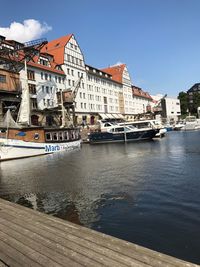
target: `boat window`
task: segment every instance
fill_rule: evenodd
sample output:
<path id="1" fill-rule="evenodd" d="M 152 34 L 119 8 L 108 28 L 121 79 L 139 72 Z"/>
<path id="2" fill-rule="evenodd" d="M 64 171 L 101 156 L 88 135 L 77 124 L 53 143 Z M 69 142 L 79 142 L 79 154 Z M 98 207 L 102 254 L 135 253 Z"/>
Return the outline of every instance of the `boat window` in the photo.
<path id="1" fill-rule="evenodd" d="M 69 140 L 69 134 L 66 130 L 64 133 L 64 138 L 65 140 Z"/>
<path id="2" fill-rule="evenodd" d="M 75 131 L 72 131 L 72 139 L 76 139 Z"/>
<path id="3" fill-rule="evenodd" d="M 54 132 L 52 135 L 52 139 L 55 141 L 58 140 L 58 133 Z"/>
<path id="4" fill-rule="evenodd" d="M 58 137 L 59 135 L 59 140 L 62 141 L 63 139 L 63 132 L 59 132 Z"/>
<path id="5" fill-rule="evenodd" d="M 34 139 L 37 140 L 39 139 L 39 133 L 35 133 L 34 135 Z"/>
<path id="6" fill-rule="evenodd" d="M 48 141 L 52 139 L 51 134 L 52 133 L 46 133 L 45 135 L 46 137 L 47 142 Z"/>
<path id="7" fill-rule="evenodd" d="M 115 128 L 115 132 L 124 132 L 124 127 L 118 127 L 120 128 Z"/>
<path id="8" fill-rule="evenodd" d="M 113 125 L 109 123 L 105 123 L 104 126 L 105 127 L 109 127 Z"/>

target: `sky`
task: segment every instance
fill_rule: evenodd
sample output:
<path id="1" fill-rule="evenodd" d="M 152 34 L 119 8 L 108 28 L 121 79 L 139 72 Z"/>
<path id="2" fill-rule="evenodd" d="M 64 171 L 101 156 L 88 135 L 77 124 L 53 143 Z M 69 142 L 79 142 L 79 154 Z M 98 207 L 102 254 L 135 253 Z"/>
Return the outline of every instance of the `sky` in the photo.
<path id="1" fill-rule="evenodd" d="M 93 66 L 100 69 L 119 63 L 124 63 L 127 65 L 133 84 L 140 87 L 152 95 L 161 94 L 166 94 L 170 97 L 176 97 L 180 91 L 186 91 L 195 83 L 200 82 L 200 0 L 88 0 L 60 0 L 56 1 L 42 0 L 27 1 L 27 0 L 9 0 L 1 2 L 0 30 L 0 35 L 4 35 L 9 39 L 14 39 L 23 42 L 30 40 L 46 37 L 48 41 L 73 33 L 84 55 L 86 64 Z"/>

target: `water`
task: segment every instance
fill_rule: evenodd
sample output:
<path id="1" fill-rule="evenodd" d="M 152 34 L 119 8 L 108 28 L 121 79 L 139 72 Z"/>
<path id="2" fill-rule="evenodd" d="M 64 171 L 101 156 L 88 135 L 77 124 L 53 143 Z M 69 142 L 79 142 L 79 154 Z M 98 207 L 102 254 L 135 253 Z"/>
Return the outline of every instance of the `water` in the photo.
<path id="1" fill-rule="evenodd" d="M 91 228 L 144 246 L 176 257 L 200 264 L 200 256 L 199 252 L 200 242 L 200 174 L 199 170 L 200 158 L 200 131 L 194 132 L 171 132 L 164 138 L 149 142 L 122 144 L 92 145 L 83 145 L 82 149 L 68 153 L 4 162 L 0 163 L 0 197 L 59 217 Z"/>

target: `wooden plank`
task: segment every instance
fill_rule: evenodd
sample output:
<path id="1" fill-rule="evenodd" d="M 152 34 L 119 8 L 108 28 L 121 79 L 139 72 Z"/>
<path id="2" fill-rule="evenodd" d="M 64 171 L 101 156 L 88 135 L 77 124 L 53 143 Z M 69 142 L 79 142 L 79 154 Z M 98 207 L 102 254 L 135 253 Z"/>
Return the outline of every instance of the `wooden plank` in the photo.
<path id="1" fill-rule="evenodd" d="M 135 261 L 125 256 L 121 255 L 106 248 L 98 245 L 94 245 L 93 243 L 87 241 L 76 237 L 70 233 L 66 234 L 53 229 L 47 228 L 39 223 L 33 223 L 30 227 L 30 223 L 26 223 L 26 230 L 23 229 L 25 224 L 15 218 L 14 223 L 16 224 L 12 225 L 9 221 L 3 219 L 5 216 L 1 213 L 0 223 L 4 224 L 10 228 L 10 227 L 17 231 L 17 226 L 20 226 L 22 228 L 20 231 L 24 231 L 24 235 L 28 235 L 35 239 L 35 238 L 42 243 L 47 243 L 46 245 L 56 250 L 56 249 L 60 250 L 61 248 L 63 253 L 66 245 L 70 246 L 73 251 L 76 251 L 78 256 L 78 252 L 82 253 L 81 256 L 80 261 L 83 262 L 83 257 L 86 256 L 91 257 L 92 261 L 92 266 L 98 266 L 100 262 L 106 266 L 110 266 L 113 265 L 118 266 L 122 264 L 126 264 L 129 266 L 142 266 L 142 263 L 139 264 Z M 96 257 L 96 263 L 93 262 Z M 35 236 L 31 236 L 33 232 Z M 78 244 L 78 249 L 76 248 Z M 48 239 L 48 243 L 46 242 Z M 56 243 L 56 248 L 55 246 Z M 87 265 L 88 267 L 88 262 Z"/>
<path id="2" fill-rule="evenodd" d="M 21 267 L 24 266 L 37 267 L 41 267 L 41 265 L 36 263 L 37 262 L 33 261 L 25 256 L 25 255 L 11 246 L 10 246 L 5 242 L 1 239 L 0 240 L 0 258 L 1 258 L 3 262 L 7 264 L 7 266 Z"/>
<path id="3" fill-rule="evenodd" d="M 34 231 L 38 231 L 38 229 L 42 227 L 43 231 L 43 235 L 47 235 L 44 233 L 48 233 L 47 237 L 49 238 L 49 230 L 51 234 L 52 232 L 54 238 L 57 237 L 56 243 L 57 242 L 59 237 L 67 239 L 69 243 L 71 241 L 70 246 L 76 251 L 78 250 L 74 246 L 73 241 L 78 244 L 82 243 L 82 247 L 80 247 L 79 246 L 78 251 L 80 251 L 89 257 L 92 252 L 93 249 L 99 253 L 97 254 L 92 253 L 91 257 L 96 259 L 102 263 L 107 266 L 111 266 L 111 264 L 116 266 L 120 266 L 120 261 L 123 265 L 127 264 L 129 266 L 146 266 L 146 264 L 143 264 L 141 260 L 141 255 L 138 256 L 139 260 L 138 264 L 138 260 L 123 255 L 105 247 L 106 246 L 100 246 L 97 244 L 93 242 L 89 242 L 88 240 L 77 237 L 68 232 L 63 233 L 64 229 L 59 230 L 59 229 L 50 228 L 50 227 L 37 222 L 34 222 L 36 218 L 31 218 L 31 221 L 31 225 L 35 225 L 35 227 Z M 15 223 L 19 223 L 17 219 L 13 219 Z M 26 229 L 30 224 L 26 223 Z M 17 214 L 16 213 L 13 209 L 13 215 Z M 23 216 L 23 218 L 30 218 L 27 216 Z M 115 259 L 115 262 L 114 262 L 109 259 Z M 63 241 L 61 238 L 59 241 L 60 242 Z M 3 215 L 1 211 L 1 213 L 1 218 Z M 105 255 L 107 258 L 102 257 Z M 132 257 L 133 255 L 133 250 L 132 252 Z M 65 242 L 64 243 L 62 242 L 62 246 Z M 24 223 L 23 221 L 23 225 L 24 227 Z M 85 247 L 87 248 L 85 251 Z M 88 251 L 90 251 L 89 255 Z M 40 234 L 41 236 L 41 231 Z"/>
<path id="4" fill-rule="evenodd" d="M 48 215 L 43 214 L 15 204 L 8 202 L 4 200 L 0 200 L 0 215 L 1 219 L 0 224 L 3 224 L 3 231 L 7 227 L 13 231 L 11 233 L 14 237 L 19 238 L 15 232 L 18 232 L 26 238 L 31 239 L 31 247 L 36 241 L 45 247 L 46 254 L 49 249 L 56 251 L 54 253 L 59 253 L 66 257 L 83 264 L 86 263 L 86 259 L 92 260 L 97 264 L 95 266 L 101 265 L 108 266 L 175 266 L 184 266 L 193 267 L 197 265 L 180 260 L 170 256 L 165 255 L 119 239 L 76 225 Z M 75 253 L 75 257 L 71 257 L 73 252 Z M 7 221 L 9 224 L 5 225 Z"/>
<path id="5" fill-rule="evenodd" d="M 100 243 L 102 246 L 107 247 L 111 250 L 117 251 L 117 252 L 130 257 L 129 261 L 137 259 L 140 261 L 140 265 L 143 262 L 147 264 L 151 264 L 153 266 L 163 266 L 163 263 L 165 263 L 165 266 L 172 266 L 172 262 L 176 266 L 183 266 L 183 262 L 174 258 L 169 260 L 169 256 L 167 256 L 167 261 L 164 254 L 159 253 L 155 253 L 150 250 L 146 249 L 141 253 L 140 246 L 134 245 L 128 242 L 119 240 L 118 239 L 109 237 L 103 234 L 99 234 L 94 231 L 83 228 L 83 227 L 71 225 L 68 223 L 64 222 L 61 220 L 58 221 L 58 219 L 51 216 L 45 217 L 45 224 L 43 218 L 37 212 L 31 210 L 32 215 L 31 219 L 30 217 L 29 210 L 23 211 L 20 209 L 17 217 L 21 216 L 27 218 L 27 216 L 30 220 L 40 222 L 46 225 L 48 221 L 48 228 L 50 224 L 52 226 L 56 229 L 56 232 L 59 227 L 62 232 L 67 230 L 71 232 L 75 235 L 80 234 L 82 237 L 85 236 L 85 239 L 93 242 Z M 13 204 L 11 203 L 10 207 L 16 214 L 16 209 L 12 206 Z M 150 252 L 150 256 L 148 253 L 145 252 Z M 90 239 L 92 234 L 92 240 Z M 134 247 L 134 251 L 133 249 L 132 245 Z M 63 228 L 64 225 L 64 230 Z"/>
<path id="6" fill-rule="evenodd" d="M 24 222 L 19 222 L 15 219 L 14 224 L 4 219 L 5 215 L 1 213 L 0 224 L 0 230 L 7 228 L 7 233 L 14 235 L 17 240 L 21 237 L 17 234 L 20 232 L 23 236 L 23 243 L 34 249 L 41 252 L 47 256 L 53 259 L 55 258 L 60 263 L 65 265 L 66 257 L 68 258 L 68 263 L 71 266 L 102 266 L 102 259 L 97 259 L 100 255 L 92 253 L 89 251 L 85 252 L 85 256 L 83 253 L 82 248 L 79 244 L 78 249 L 72 243 L 60 242 L 56 235 L 51 235 L 52 239 L 49 239 L 49 233 L 46 231 L 41 231 L 38 227 L 33 228 L 25 221 L 26 225 L 24 228 Z M 117 267 L 117 262 L 110 262 L 104 258 L 105 264 L 112 264 L 114 263 Z M 100 260 L 101 264 L 97 262 Z M 58 252 L 56 256 L 56 251 Z M 79 265 L 78 263 L 79 260 Z"/>

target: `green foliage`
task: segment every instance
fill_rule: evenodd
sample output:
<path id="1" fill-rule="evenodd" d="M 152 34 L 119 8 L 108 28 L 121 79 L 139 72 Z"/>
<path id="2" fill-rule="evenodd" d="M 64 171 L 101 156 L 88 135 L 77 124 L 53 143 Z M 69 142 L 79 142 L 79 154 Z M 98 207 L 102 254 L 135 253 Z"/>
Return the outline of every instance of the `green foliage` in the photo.
<path id="1" fill-rule="evenodd" d="M 187 114 L 188 112 L 189 107 L 188 104 L 188 97 L 187 93 L 186 93 L 182 91 L 182 92 L 179 93 L 178 98 L 180 101 L 181 113 L 183 116 Z"/>
<path id="2" fill-rule="evenodd" d="M 197 108 L 200 107 L 200 93 L 199 92 L 195 92 L 193 95 L 193 106 L 194 112 L 198 113 L 197 112 Z"/>

